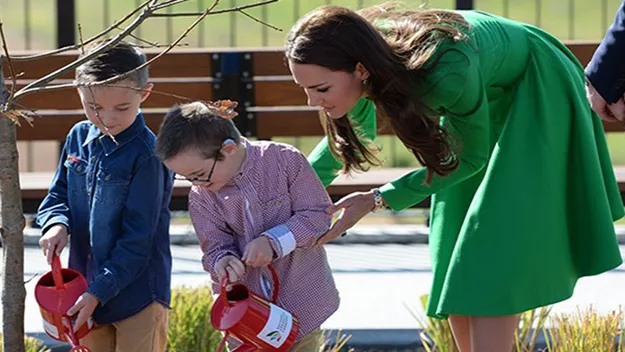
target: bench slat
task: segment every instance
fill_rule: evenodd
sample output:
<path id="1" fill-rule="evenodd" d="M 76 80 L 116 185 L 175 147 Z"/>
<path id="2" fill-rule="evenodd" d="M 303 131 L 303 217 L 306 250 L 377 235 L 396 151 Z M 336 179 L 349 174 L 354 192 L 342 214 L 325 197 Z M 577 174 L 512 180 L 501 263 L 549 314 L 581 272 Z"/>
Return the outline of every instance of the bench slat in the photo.
<path id="1" fill-rule="evenodd" d="M 24 141 L 49 140 L 63 140 L 73 125 L 78 122 L 86 119 L 83 110 L 65 110 L 60 112 L 51 110 L 38 111 L 40 117 L 34 117 L 33 127 L 22 121 L 22 126 L 17 128 L 17 141 Z M 142 109 L 146 123 L 151 130 L 156 133 L 167 110 L 168 109 Z"/>
<path id="2" fill-rule="evenodd" d="M 181 101 L 181 99 L 167 95 L 168 93 L 194 100 L 198 99 L 205 100 L 211 100 L 213 93 L 212 84 L 209 82 L 167 82 L 155 83 L 153 96 L 146 100 L 143 106 L 147 108 L 171 106 Z M 79 97 L 75 90 L 69 89 L 46 91 L 25 96 L 19 103 L 23 107 L 34 110 L 47 109 L 68 110 L 82 108 Z"/>
<path id="3" fill-rule="evenodd" d="M 157 60 L 150 66 L 149 72 L 151 78 L 162 77 L 171 77 L 173 72 L 176 77 L 210 77 L 212 72 L 211 65 L 211 61 L 212 51 L 197 49 L 176 49 L 171 51 Z M 42 59 L 28 61 L 13 61 L 15 72 L 24 74 L 18 77 L 21 79 L 38 79 L 71 62 L 77 57 L 78 51 L 70 51 Z M 155 56 L 158 51 L 153 49 L 145 49 L 148 59 Z M 74 79 L 74 72 L 70 71 L 58 78 Z M 31 51 L 33 52 L 14 52 L 13 55 L 31 55 L 39 52 Z M 9 70 L 5 65 L 4 70 L 5 77 L 10 77 Z"/>

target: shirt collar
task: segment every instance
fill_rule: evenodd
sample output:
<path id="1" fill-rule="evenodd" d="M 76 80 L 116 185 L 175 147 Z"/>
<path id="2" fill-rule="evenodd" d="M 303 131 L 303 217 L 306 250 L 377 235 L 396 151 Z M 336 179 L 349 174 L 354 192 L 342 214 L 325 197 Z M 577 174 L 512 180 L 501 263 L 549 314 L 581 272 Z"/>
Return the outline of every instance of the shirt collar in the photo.
<path id="1" fill-rule="evenodd" d="M 107 156 L 109 155 L 126 144 L 130 141 L 145 129 L 146 125 L 144 118 L 141 112 L 139 112 L 134 122 L 125 130 L 114 137 L 117 144 L 108 136 L 102 133 L 98 127 L 93 124 L 91 125 L 86 139 L 83 144 L 83 147 L 87 145 L 97 138 L 101 141 L 104 150 Z"/>
<path id="2" fill-rule="evenodd" d="M 249 142 L 245 137 L 241 137 L 241 144 L 245 149 L 245 156 L 242 164 L 235 176 L 231 178 L 228 184 L 234 184 L 238 180 L 253 167 L 254 161 L 256 157 L 256 151 L 253 145 L 249 143 Z"/>

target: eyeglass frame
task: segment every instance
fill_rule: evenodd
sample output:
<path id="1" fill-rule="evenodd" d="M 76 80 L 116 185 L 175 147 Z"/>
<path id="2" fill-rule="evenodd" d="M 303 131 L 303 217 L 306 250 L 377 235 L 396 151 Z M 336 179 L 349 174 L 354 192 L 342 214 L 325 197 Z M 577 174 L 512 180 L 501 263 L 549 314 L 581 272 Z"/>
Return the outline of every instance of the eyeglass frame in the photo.
<path id="1" fill-rule="evenodd" d="M 210 181 L 214 172 L 216 165 L 219 160 L 218 161 L 219 154 L 220 156 L 221 147 L 220 147 L 217 152 L 214 158 L 214 162 L 212 166 L 206 179 L 201 179 L 196 177 L 194 178 L 189 178 L 176 174 L 174 174 L 174 179 L 177 180 L 185 180 L 191 182 L 196 182 L 205 183 L 212 182 Z"/>

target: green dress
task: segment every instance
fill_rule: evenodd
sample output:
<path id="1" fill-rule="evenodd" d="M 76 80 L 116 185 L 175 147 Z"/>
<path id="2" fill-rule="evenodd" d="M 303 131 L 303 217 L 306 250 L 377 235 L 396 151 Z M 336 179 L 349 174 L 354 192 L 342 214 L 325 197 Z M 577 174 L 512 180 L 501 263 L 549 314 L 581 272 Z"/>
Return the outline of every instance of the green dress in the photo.
<path id="1" fill-rule="evenodd" d="M 590 109 L 585 94 L 583 68 L 569 50 L 554 37 L 535 27 L 477 11 L 459 11 L 470 25 L 468 41 L 442 43 L 435 55 L 439 65 L 421 83 L 420 93 L 431 107 L 444 112 L 441 121 L 459 145 L 459 168 L 445 178 L 436 176 L 430 185 L 424 185 L 425 169 L 419 169 L 380 187 L 384 199 L 393 210 L 401 210 L 417 203 L 432 194 L 430 245 L 433 279 L 427 310 L 429 317 L 445 318 L 450 314 L 473 316 L 498 316 L 514 314 L 567 299 L 571 296 L 578 278 L 601 273 L 617 267 L 622 261 L 612 222 L 625 214 L 600 120 Z M 330 153 L 326 137 L 308 158 L 324 184 L 330 185 L 341 165 Z M 370 101 L 362 99 L 347 115 L 370 139 L 375 137 L 375 109 Z"/>

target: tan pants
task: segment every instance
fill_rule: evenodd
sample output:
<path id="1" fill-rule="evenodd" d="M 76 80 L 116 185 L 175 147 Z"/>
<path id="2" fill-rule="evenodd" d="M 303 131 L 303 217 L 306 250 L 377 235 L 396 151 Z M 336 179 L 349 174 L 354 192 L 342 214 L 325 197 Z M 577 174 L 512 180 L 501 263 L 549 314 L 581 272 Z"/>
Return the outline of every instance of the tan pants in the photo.
<path id="1" fill-rule="evenodd" d="M 107 325 L 100 326 L 88 333 L 85 337 L 81 339 L 80 343 L 88 348 L 93 352 L 165 352 L 167 344 L 169 310 L 161 304 L 154 302 L 135 315 L 124 320 Z"/>

